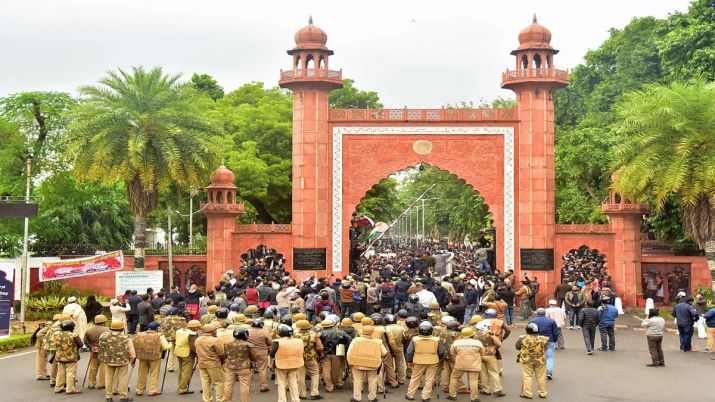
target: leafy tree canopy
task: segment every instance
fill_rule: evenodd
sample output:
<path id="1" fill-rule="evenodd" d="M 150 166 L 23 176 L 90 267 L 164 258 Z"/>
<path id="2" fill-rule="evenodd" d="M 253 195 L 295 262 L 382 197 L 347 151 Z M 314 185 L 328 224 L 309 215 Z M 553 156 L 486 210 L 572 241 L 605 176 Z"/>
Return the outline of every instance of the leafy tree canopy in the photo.
<path id="1" fill-rule="evenodd" d="M 371 108 L 382 108 L 383 104 L 379 100 L 379 95 L 373 91 L 364 91 L 360 90 L 354 86 L 355 81 L 351 79 L 343 79 L 343 88 L 337 89 L 332 91 L 329 97 L 329 103 L 331 108 L 354 108 L 358 109 Z"/>
<path id="2" fill-rule="evenodd" d="M 223 97 L 224 95 L 224 89 L 217 82 L 213 77 L 207 74 L 202 74 L 194 73 L 191 78 L 191 82 L 194 87 L 201 92 L 206 94 L 215 101 Z"/>

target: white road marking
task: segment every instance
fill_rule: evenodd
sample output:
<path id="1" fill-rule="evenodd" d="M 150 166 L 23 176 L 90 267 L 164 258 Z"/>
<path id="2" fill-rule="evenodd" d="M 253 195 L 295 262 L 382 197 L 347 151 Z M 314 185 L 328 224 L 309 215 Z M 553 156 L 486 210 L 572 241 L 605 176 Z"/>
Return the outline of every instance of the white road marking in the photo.
<path id="1" fill-rule="evenodd" d="M 21 353 L 14 353 L 8 356 L 4 357 L 0 357 L 0 360 L 10 359 L 11 358 L 29 354 L 34 353 L 36 353 L 36 351 L 32 350 L 33 351 L 29 351 Z"/>

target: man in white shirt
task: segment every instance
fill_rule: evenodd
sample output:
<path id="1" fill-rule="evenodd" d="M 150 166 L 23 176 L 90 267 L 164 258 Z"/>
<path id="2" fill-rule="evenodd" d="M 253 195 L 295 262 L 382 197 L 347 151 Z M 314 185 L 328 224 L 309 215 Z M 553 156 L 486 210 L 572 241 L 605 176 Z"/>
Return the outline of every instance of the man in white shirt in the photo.
<path id="1" fill-rule="evenodd" d="M 430 312 L 430 303 L 437 303 L 437 300 L 434 294 L 430 291 L 424 288 L 416 293 L 419 299 L 419 303 L 422 305 L 426 312 Z"/>
<path id="2" fill-rule="evenodd" d="M 566 315 L 563 309 L 559 306 L 557 301 L 552 298 L 549 302 L 549 306 L 546 310 L 546 317 L 553 319 L 556 323 L 560 330 L 565 324 Z M 557 342 L 557 349 L 565 349 L 563 335 L 563 331 L 560 331 L 559 336 Z"/>

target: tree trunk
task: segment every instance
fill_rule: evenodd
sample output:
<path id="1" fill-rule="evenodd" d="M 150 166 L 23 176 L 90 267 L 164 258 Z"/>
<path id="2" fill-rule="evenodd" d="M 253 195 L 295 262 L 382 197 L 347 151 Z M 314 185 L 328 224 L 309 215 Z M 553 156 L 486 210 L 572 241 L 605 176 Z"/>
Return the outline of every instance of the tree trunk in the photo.
<path id="1" fill-rule="evenodd" d="M 707 264 L 711 274 L 711 286 L 714 291 L 715 289 L 715 241 L 711 240 L 705 242 L 704 248 Z"/>
<path id="2" fill-rule="evenodd" d="M 144 262 L 146 242 L 146 225 L 144 217 L 139 216 L 135 216 L 134 238 L 134 267 L 133 267 L 135 271 L 140 271 L 144 270 Z"/>
<path id="3" fill-rule="evenodd" d="M 242 196 L 245 200 L 249 202 L 255 208 L 258 215 L 258 218 L 262 223 L 269 224 L 276 222 L 263 203 L 260 199 L 254 197 L 250 197 Z"/>

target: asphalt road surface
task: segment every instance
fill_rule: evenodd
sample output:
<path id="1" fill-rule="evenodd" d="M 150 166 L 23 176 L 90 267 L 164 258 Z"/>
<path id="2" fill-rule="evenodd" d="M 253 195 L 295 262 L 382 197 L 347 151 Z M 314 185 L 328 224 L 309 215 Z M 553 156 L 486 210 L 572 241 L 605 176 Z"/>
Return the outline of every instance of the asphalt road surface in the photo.
<path id="1" fill-rule="evenodd" d="M 679 351 L 677 334 L 665 334 L 664 345 L 666 368 L 644 367 L 650 361 L 644 333 L 629 329 L 616 331 L 616 352 L 596 352 L 591 356 L 586 356 L 580 331 L 565 329 L 565 350 L 557 350 L 555 358 L 554 380 L 548 382 L 548 401 L 672 401 L 707 400 L 715 366 L 715 360 L 710 360 L 712 355 L 698 352 L 684 353 Z M 33 348 L 0 356 L 0 401 L 104 401 L 103 391 L 86 389 L 79 395 L 54 394 L 46 381 L 35 381 L 34 370 L 35 354 Z M 482 395 L 480 400 L 519 401 L 521 373 L 520 365 L 515 362 L 515 349 L 516 335 L 524 333 L 523 328 L 517 328 L 514 334 L 506 340 L 502 348 L 504 371 L 502 381 L 506 397 L 498 398 Z M 199 374 L 195 373 L 191 383 L 195 394 L 182 396 L 176 394 L 176 372 L 168 373 L 163 396 L 152 397 L 131 395 L 137 402 L 184 401 L 201 401 Z M 274 386 L 268 393 L 258 393 L 257 377 L 254 377 L 251 402 L 277 401 L 277 394 Z M 324 401 L 349 401 L 352 393 L 348 388 L 328 394 L 321 384 L 321 394 L 326 395 Z M 387 401 L 404 401 L 406 385 L 396 389 L 388 388 Z M 88 361 L 87 354 L 82 354 L 78 372 L 78 386 L 80 386 Z M 703 340 L 693 339 L 693 350 L 702 350 L 705 344 Z M 137 371 L 136 368 L 130 381 L 131 389 L 135 388 Z M 469 402 L 469 395 L 458 395 L 458 401 Z M 234 400 L 238 401 L 238 383 L 234 391 Z M 437 393 L 435 388 L 431 401 L 437 401 Z M 446 395 L 440 392 L 440 400 L 445 400 Z M 368 400 L 365 394 L 362 401 Z"/>

